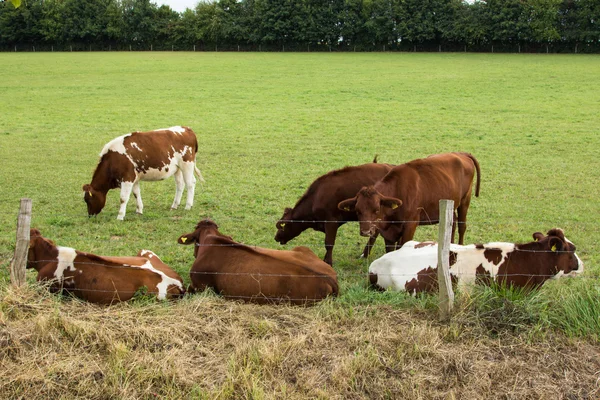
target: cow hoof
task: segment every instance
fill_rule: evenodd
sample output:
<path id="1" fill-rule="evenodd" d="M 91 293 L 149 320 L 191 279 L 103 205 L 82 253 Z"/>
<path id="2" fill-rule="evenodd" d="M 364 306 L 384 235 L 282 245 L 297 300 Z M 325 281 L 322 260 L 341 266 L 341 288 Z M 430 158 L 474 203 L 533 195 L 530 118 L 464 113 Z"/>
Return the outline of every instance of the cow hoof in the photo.
<path id="1" fill-rule="evenodd" d="M 191 210 L 192 207 L 191 206 L 187 206 L 186 205 L 185 210 Z"/>
<path id="2" fill-rule="evenodd" d="M 124 220 L 124 216 L 117 216 L 117 220 L 123 221 Z"/>
<path id="3" fill-rule="evenodd" d="M 141 215 L 143 215 L 143 212 L 139 211 L 136 211 L 136 214 Z"/>
<path id="4" fill-rule="evenodd" d="M 179 206 L 171 206 L 171 210 L 176 210 L 178 207 Z"/>

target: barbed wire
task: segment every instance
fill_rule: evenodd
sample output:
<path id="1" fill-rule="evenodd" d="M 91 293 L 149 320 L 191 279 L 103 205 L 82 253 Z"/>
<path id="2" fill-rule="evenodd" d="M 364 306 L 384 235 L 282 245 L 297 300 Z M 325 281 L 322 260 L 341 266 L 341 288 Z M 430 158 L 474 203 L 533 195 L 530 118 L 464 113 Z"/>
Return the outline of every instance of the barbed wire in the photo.
<path id="1" fill-rule="evenodd" d="M 190 270 L 189 275 L 222 275 L 245 276 L 285 277 L 312 278 L 330 278 L 332 275 L 322 274 L 306 274 L 300 275 L 296 274 L 276 273 L 250 272 L 233 272 L 211 271 L 194 271 Z M 467 277 L 525 277 L 544 277 L 549 278 L 554 277 L 558 274 L 527 274 L 523 273 L 501 274 L 497 274 L 493 275 L 484 273 L 461 273 L 455 275 Z M 98 266 L 117 269 L 121 268 L 124 269 L 141 268 L 138 266 L 125 264 L 121 265 L 108 265 L 103 263 L 80 261 L 75 261 L 69 264 L 77 265 L 76 264 Z M 401 277 L 412 277 L 433 275 L 437 276 L 437 272 L 426 272 L 421 274 L 413 273 L 377 273 L 378 276 Z M 338 271 L 334 270 L 335 274 L 347 277 L 368 277 L 371 272 L 358 272 Z M 36 260 L 29 263 L 58 263 L 55 258 L 50 260 Z M 586 276 L 577 275 L 577 278 L 600 279 L 600 277 Z M 154 271 L 147 270 L 149 273 Z M 426 269 L 430 266 L 422 268 Z"/>

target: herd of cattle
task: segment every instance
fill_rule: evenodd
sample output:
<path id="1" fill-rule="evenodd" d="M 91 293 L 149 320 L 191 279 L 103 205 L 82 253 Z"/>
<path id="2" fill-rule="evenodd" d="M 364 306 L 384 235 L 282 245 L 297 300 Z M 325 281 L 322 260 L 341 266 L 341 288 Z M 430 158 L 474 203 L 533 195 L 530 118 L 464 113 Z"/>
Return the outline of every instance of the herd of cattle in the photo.
<path id="1" fill-rule="evenodd" d="M 439 199 L 452 199 L 455 205 L 452 239 L 458 224 L 459 244 L 452 244 L 450 250 L 450 273 L 453 284 L 463 286 L 473 282 L 506 284 L 530 288 L 540 287 L 546 280 L 566 275 L 574 276 L 583 272 L 583 264 L 561 229 L 552 229 L 545 234 L 534 232 L 532 242 L 523 244 L 497 242 L 464 246 L 467 215 L 475 180 L 475 196 L 480 192 L 480 167 L 476 158 L 469 153 L 445 153 L 396 165 L 374 162 L 332 171 L 316 179 L 292 209 L 287 207 L 276 225 L 275 241 L 285 244 L 309 228 L 325 233 L 325 256 L 323 261 L 307 247 L 296 247 L 291 250 L 276 250 L 242 244 L 219 232 L 217 224 L 207 219 L 200 221 L 193 232 L 179 236 L 178 244 L 195 246 L 188 293 L 211 288 L 226 298 L 261 303 L 310 304 L 338 294 L 337 274 L 333 268 L 333 249 L 339 227 L 349 221 L 359 221 L 361 235 L 369 238 L 362 255 L 367 257 L 378 235 L 384 238 L 386 253 L 369 266 L 369 281 L 373 287 L 414 293 L 437 291 L 437 243 L 412 241 L 417 225 L 437 224 Z M 182 278 L 152 251 L 142 250 L 134 257 L 100 256 L 57 245 L 35 229 L 31 229 L 27 266 L 38 271 L 37 280 L 47 282 L 51 291 L 67 293 L 91 302 L 105 304 L 129 300 L 142 289 L 160 299 L 177 298 L 186 294 Z M 126 206 L 132 191 L 137 203 L 136 211 L 141 214 L 143 207 L 139 185 L 142 180 L 162 180 L 174 175 L 177 191 L 171 208 L 179 207 L 185 185 L 187 192 L 186 210 L 193 206 L 196 177 L 203 179 L 195 163 L 198 146 L 196 136 L 190 128 L 180 126 L 148 132 L 135 132 L 113 139 L 103 149 L 91 183 L 82 186 L 89 217 L 98 214 L 104 207 L 108 190 L 120 188 L 120 208 L 117 218 L 121 220 L 125 217 Z"/>

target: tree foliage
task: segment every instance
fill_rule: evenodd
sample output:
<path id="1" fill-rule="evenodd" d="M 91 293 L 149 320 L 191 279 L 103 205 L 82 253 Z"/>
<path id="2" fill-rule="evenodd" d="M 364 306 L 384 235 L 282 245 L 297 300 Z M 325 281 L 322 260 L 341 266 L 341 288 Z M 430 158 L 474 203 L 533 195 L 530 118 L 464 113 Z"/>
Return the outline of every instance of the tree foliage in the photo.
<path id="1" fill-rule="evenodd" d="M 150 0 L 28 0 L 17 8 L 6 1 L 0 2 L 0 48 L 9 49 L 15 46 L 56 46 L 77 45 L 87 48 L 130 48 L 142 50 L 171 48 L 186 49 L 196 45 L 212 48 L 232 49 L 240 45 L 252 49 L 262 45 L 267 49 L 363 50 L 404 49 L 420 46 L 431 51 L 441 45 L 452 48 L 484 48 L 494 45 L 514 51 L 517 46 L 534 50 L 550 45 L 558 50 L 577 48 L 596 52 L 600 50 L 600 2 L 596 0 L 480 0 L 468 3 L 462 0 L 228 0 L 202 1 L 195 8 L 179 13 L 164 5 L 159 7 Z"/>

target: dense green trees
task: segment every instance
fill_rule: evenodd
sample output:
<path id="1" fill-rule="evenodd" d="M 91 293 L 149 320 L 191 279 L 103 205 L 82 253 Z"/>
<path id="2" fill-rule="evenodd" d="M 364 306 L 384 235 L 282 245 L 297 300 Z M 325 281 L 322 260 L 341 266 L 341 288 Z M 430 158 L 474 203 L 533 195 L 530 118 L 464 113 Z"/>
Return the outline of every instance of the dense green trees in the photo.
<path id="1" fill-rule="evenodd" d="M 188 49 L 197 46 L 199 50 L 300 50 L 304 51 L 359 50 L 436 50 L 511 51 L 541 51 L 600 52 L 600 0 L 482 0 L 468 3 L 462 0 L 221 0 L 201 2 L 194 8 L 178 14 L 166 6 L 159 7 L 150 0 L 25 0 L 19 9 L 5 1 L 0 2 L 0 49 L 11 50 L 16 47 L 24 50 L 57 48 L 92 49 Z"/>

